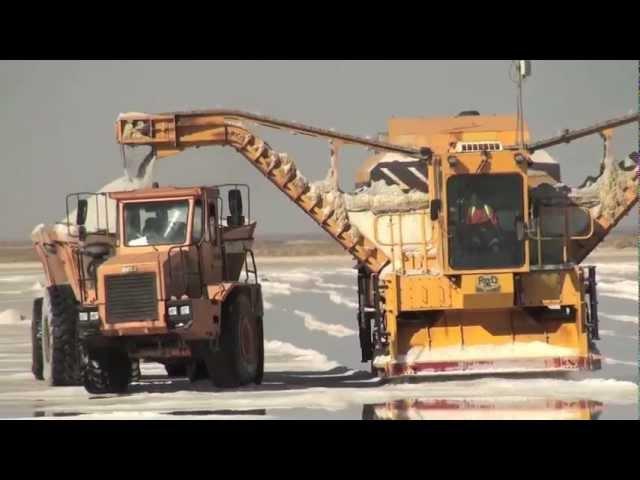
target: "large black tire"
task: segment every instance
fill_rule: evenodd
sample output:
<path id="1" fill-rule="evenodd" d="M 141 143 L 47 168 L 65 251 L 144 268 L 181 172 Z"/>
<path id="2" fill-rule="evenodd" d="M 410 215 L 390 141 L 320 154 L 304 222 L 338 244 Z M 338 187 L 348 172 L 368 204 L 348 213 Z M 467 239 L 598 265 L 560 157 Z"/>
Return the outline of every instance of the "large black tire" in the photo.
<path id="1" fill-rule="evenodd" d="M 362 418 L 362 420 L 378 420 L 378 418 L 375 412 L 375 408 L 374 405 L 363 405 Z"/>
<path id="2" fill-rule="evenodd" d="M 141 373 L 140 364 L 140 360 L 138 359 L 134 359 L 130 361 L 131 367 L 131 373 L 130 382 L 140 382 L 142 377 Z"/>
<path id="3" fill-rule="evenodd" d="M 43 380 L 43 362 L 42 339 L 42 310 L 43 298 L 39 297 L 34 300 L 33 305 L 31 328 L 32 363 L 32 372 L 36 380 Z"/>
<path id="4" fill-rule="evenodd" d="M 186 375 L 190 382 L 194 382 L 205 379 L 209 378 L 208 370 L 204 361 L 200 359 L 192 359 L 186 366 Z"/>
<path id="5" fill-rule="evenodd" d="M 76 320 L 77 310 L 75 297 L 71 288 L 67 285 L 47 287 L 42 304 L 42 337 L 41 341 L 42 349 L 43 378 L 49 386 L 81 385 L 80 356 L 79 344 L 76 332 Z"/>
<path id="6" fill-rule="evenodd" d="M 165 364 L 165 368 L 168 378 L 184 377 L 188 376 L 187 375 L 187 363 L 183 361 L 178 361 Z"/>
<path id="7" fill-rule="evenodd" d="M 261 347 L 261 318 L 253 312 L 248 295 L 243 292 L 239 292 L 227 300 L 223 308 L 222 325 L 222 330 L 218 349 L 204 356 L 211 381 L 217 388 L 233 388 L 262 380 L 263 361 L 264 351 Z"/>
<path id="8" fill-rule="evenodd" d="M 82 368 L 83 372 L 83 383 L 87 392 L 94 394 L 119 393 L 123 393 L 127 391 L 131 378 L 132 368 L 132 364 L 126 352 L 116 349 L 89 349 L 83 356 Z"/>
<path id="9" fill-rule="evenodd" d="M 262 316 L 257 317 L 258 327 L 258 365 L 254 379 L 254 383 L 259 386 L 262 382 L 264 374 L 264 339 L 263 324 L 263 320 Z"/>

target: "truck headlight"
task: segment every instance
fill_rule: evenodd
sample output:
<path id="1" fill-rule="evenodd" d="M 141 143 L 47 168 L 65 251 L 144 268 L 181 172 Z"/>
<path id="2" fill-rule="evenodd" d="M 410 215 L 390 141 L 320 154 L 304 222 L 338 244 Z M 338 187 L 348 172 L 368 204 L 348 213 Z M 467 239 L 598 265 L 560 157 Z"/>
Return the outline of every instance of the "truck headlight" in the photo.
<path id="1" fill-rule="evenodd" d="M 168 313 L 166 321 L 168 328 L 173 329 L 189 329 L 192 323 L 191 310 L 191 305 L 184 300 L 180 301 L 172 300 L 176 303 L 167 306 L 167 313 Z"/>
<path id="2" fill-rule="evenodd" d="M 93 321 L 95 321 L 99 320 L 99 316 L 98 311 L 91 311 L 89 314 L 89 319 Z"/>
<path id="3" fill-rule="evenodd" d="M 89 313 L 87 312 L 79 312 L 78 317 L 80 321 L 88 321 L 89 317 Z"/>

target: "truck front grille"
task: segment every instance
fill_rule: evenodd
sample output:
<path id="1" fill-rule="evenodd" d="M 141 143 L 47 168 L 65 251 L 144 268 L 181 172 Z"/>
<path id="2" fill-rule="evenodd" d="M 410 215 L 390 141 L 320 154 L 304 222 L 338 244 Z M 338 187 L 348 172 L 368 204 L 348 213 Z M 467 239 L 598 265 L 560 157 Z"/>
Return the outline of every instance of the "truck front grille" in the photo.
<path id="1" fill-rule="evenodd" d="M 106 291 L 106 301 L 107 323 L 119 323 L 137 321 L 157 320 L 156 277 L 154 273 L 134 274 L 107 276 L 105 281 Z"/>

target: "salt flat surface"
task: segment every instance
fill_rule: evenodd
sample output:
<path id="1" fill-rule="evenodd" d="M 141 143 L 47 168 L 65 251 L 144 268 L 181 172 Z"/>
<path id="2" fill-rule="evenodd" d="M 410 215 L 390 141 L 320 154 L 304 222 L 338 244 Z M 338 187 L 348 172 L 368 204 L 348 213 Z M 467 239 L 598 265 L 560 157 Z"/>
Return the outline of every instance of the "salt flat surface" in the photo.
<path id="1" fill-rule="evenodd" d="M 266 371 L 264 384 L 231 391 L 216 390 L 206 381 L 191 384 L 185 379 L 168 379 L 161 364 L 142 364 L 142 382 L 132 385 L 128 395 L 90 395 L 81 387 L 48 388 L 30 376 L 30 329 L 31 303 L 43 280 L 38 264 L 0 264 L 0 310 L 0 418 L 136 419 L 268 419 L 272 418 L 351 419 L 370 418 L 373 412 L 376 418 L 554 418 L 637 418 L 638 348 L 637 295 L 632 299 L 630 293 L 635 286 L 637 293 L 637 271 L 629 266 L 628 259 L 618 262 L 598 262 L 600 282 L 614 284 L 622 280 L 627 288 L 614 291 L 600 290 L 601 338 L 598 345 L 605 359 L 602 370 L 566 376 L 541 377 L 521 376 L 486 377 L 383 384 L 366 372 L 367 366 L 360 363 L 356 316 L 356 274 L 349 259 L 326 260 L 321 263 L 270 263 L 260 269 L 265 292 L 265 335 Z"/>

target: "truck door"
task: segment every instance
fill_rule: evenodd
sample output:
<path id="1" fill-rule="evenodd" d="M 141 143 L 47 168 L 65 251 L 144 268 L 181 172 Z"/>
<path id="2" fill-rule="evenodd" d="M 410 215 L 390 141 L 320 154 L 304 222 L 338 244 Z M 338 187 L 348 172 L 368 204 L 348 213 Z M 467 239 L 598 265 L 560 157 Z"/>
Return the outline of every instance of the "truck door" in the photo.
<path id="1" fill-rule="evenodd" d="M 205 203 L 206 207 L 204 210 L 205 228 L 205 238 L 201 246 L 201 255 L 203 271 L 203 281 L 207 284 L 217 283 L 222 281 L 223 277 L 223 261 L 218 223 L 218 211 L 216 202 L 217 198 L 208 198 Z"/>

